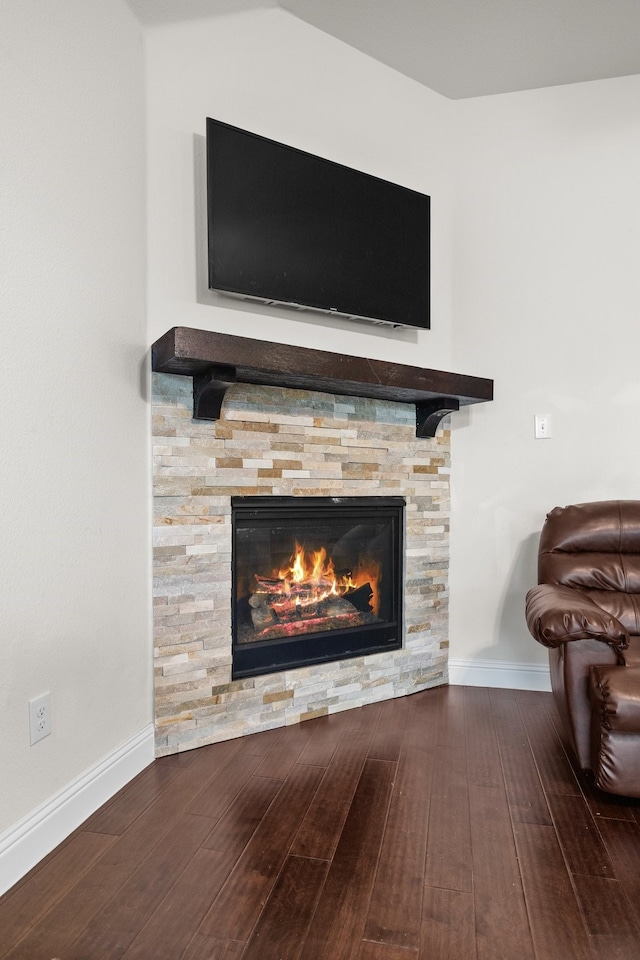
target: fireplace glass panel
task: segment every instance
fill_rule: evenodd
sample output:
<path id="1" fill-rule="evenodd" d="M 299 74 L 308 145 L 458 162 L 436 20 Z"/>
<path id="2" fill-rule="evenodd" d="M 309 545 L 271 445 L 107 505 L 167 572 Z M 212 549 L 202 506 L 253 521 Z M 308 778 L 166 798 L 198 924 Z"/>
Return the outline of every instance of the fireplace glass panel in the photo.
<path id="1" fill-rule="evenodd" d="M 236 678 L 401 648 L 403 498 L 376 497 L 352 498 L 237 497 L 232 498 L 233 552 L 233 677 Z"/>

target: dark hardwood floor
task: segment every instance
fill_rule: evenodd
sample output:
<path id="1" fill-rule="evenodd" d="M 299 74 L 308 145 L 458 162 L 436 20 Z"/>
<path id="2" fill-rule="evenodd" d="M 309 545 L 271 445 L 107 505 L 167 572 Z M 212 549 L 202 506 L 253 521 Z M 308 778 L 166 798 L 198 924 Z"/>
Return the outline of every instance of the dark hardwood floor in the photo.
<path id="1" fill-rule="evenodd" d="M 640 955 L 640 803 L 599 794 L 566 756 L 551 694 L 477 688 L 446 687 L 155 761 L 0 900 L 0 957 L 15 960 L 409 960 L 637 960 Z"/>

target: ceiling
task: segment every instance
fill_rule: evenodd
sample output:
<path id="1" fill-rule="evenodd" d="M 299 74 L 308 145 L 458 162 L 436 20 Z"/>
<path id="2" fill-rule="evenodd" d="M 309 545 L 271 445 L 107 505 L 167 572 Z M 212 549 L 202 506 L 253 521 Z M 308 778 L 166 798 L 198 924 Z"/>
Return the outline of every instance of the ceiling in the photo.
<path id="1" fill-rule="evenodd" d="M 304 21 L 449 98 L 460 99 L 593 80 L 640 74 L 640 0 L 127 0 L 141 22 L 151 25 L 262 8 L 283 8 Z"/>

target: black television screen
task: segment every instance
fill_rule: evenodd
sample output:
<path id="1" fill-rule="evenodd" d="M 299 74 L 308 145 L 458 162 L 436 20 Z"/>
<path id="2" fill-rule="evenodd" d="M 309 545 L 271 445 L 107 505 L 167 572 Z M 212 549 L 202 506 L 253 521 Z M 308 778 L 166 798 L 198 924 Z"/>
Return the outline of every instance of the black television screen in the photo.
<path id="1" fill-rule="evenodd" d="M 430 327 L 430 199 L 427 195 L 212 119 L 207 119 L 207 191 L 210 289 L 278 304 L 286 304 L 397 325 L 425 328 Z"/>

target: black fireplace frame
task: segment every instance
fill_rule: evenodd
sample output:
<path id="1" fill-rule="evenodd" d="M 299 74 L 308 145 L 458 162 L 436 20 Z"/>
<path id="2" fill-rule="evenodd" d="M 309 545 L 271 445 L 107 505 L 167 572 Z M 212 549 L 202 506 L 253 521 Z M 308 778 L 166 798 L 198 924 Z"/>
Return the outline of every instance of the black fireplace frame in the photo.
<path id="1" fill-rule="evenodd" d="M 237 556 L 236 532 L 238 522 L 267 517 L 274 520 L 290 518 L 292 507 L 303 512 L 307 519 L 320 519 L 338 508 L 346 508 L 354 518 L 379 520 L 385 516 L 390 520 L 394 555 L 389 558 L 393 617 L 380 623 L 247 643 L 238 643 L 236 578 L 232 576 L 232 676 L 234 680 L 401 649 L 403 644 L 404 569 L 404 519 L 405 498 L 384 496 L 339 497 L 235 496 L 231 498 L 232 512 L 232 559 Z"/>

